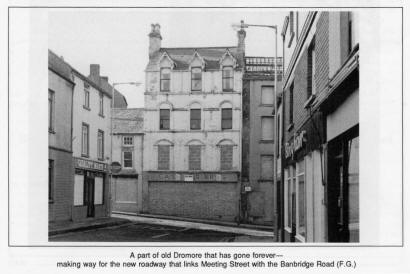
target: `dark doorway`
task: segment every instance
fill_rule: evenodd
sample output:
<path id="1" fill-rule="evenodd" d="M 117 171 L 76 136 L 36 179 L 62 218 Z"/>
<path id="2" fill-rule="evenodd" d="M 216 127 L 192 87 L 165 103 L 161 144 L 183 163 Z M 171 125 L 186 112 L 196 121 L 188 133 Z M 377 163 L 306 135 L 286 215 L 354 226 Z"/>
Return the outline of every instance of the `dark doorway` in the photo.
<path id="1" fill-rule="evenodd" d="M 94 204 L 95 180 L 93 174 L 89 172 L 87 172 L 87 174 L 85 178 L 84 191 L 84 199 L 85 199 L 84 203 L 87 207 L 87 217 L 94 217 L 95 213 Z"/>

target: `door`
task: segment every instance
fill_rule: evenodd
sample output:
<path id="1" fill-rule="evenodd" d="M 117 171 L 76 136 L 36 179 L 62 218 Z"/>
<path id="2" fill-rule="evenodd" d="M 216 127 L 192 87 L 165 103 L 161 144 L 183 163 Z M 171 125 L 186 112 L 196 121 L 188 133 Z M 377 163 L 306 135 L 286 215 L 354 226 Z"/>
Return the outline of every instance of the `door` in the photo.
<path id="1" fill-rule="evenodd" d="M 328 210 L 329 242 L 359 242 L 359 137 L 349 133 L 338 140 L 329 143 L 328 202 Z"/>
<path id="2" fill-rule="evenodd" d="M 85 201 L 84 203 L 87 208 L 87 217 L 94 217 L 95 212 L 94 211 L 94 195 L 95 181 L 94 176 L 92 176 L 88 171 L 85 180 L 85 186 L 84 195 Z"/>

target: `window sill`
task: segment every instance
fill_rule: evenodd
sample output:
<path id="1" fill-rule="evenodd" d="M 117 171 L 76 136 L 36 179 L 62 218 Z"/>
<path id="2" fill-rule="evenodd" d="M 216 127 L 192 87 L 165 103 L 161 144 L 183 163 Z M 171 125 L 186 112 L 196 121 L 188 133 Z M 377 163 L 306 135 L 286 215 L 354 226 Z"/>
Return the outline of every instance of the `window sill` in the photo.
<path id="1" fill-rule="evenodd" d="M 49 129 L 49 131 L 48 132 L 52 134 L 56 134 L 56 133 L 53 129 Z"/>
<path id="2" fill-rule="evenodd" d="M 225 131 L 232 130 L 232 128 L 223 128 L 220 130 Z"/>
<path id="3" fill-rule="evenodd" d="M 293 129 L 294 125 L 294 123 L 293 123 L 289 124 L 289 126 L 287 127 L 287 131 L 291 131 Z"/>
<path id="4" fill-rule="evenodd" d="M 228 92 L 226 93 L 230 92 L 234 92 L 234 90 L 232 89 L 224 89 L 223 92 Z"/>
<path id="5" fill-rule="evenodd" d="M 83 108 L 89 111 L 90 111 L 92 110 L 88 107 L 84 105 L 83 104 Z"/>

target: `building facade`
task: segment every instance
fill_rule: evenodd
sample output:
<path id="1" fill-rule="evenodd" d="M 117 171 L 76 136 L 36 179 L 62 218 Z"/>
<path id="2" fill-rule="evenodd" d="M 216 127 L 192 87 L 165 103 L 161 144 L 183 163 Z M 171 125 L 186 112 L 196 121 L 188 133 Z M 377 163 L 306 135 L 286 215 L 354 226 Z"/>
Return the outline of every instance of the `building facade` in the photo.
<path id="1" fill-rule="evenodd" d="M 123 109 L 117 108 L 113 110 L 113 162 L 119 162 L 122 166 L 121 171 L 113 174 L 112 188 L 112 211 L 117 212 L 127 212 L 138 213 L 142 211 L 142 184 L 143 150 L 143 119 L 144 109 L 140 108 L 135 108 Z"/>
<path id="2" fill-rule="evenodd" d="M 49 50 L 48 55 L 48 124 L 49 133 L 48 135 L 49 145 L 48 175 L 49 181 L 49 222 L 71 220 L 73 200 L 73 192 L 72 181 L 73 183 L 72 145 L 71 141 L 72 137 L 72 114 L 73 98 L 74 82 L 72 78 L 70 66 L 54 53 Z"/>
<path id="3" fill-rule="evenodd" d="M 276 197 L 274 189 L 278 187 L 274 182 L 274 152 L 276 140 L 275 133 L 275 122 L 274 105 L 275 83 L 274 79 L 275 71 L 275 58 L 271 57 L 245 57 L 245 72 L 243 78 L 243 88 L 242 103 L 243 107 L 242 118 L 242 165 L 241 176 L 243 187 L 242 192 L 242 221 L 245 222 L 266 225 L 273 225 L 274 223 Z M 282 77 L 282 58 L 278 58 L 277 62 L 278 70 L 278 85 L 277 92 L 280 96 L 280 84 Z M 279 95 L 276 102 L 279 102 L 280 97 Z M 278 178 L 280 182 L 280 172 Z"/>
<path id="4" fill-rule="evenodd" d="M 110 91 L 103 89 L 91 80 L 73 68 L 72 72 L 75 84 L 73 102 L 73 136 L 72 140 L 74 172 L 72 221 L 90 218 L 108 216 L 110 209 L 110 188 L 108 164 L 109 164 L 111 145 L 110 147 L 111 117 L 110 111 L 111 105 L 111 95 Z"/>
<path id="5" fill-rule="evenodd" d="M 285 20 L 282 33 L 284 48 L 284 56 L 285 72 L 283 84 L 283 130 L 282 165 L 283 169 L 282 214 L 283 240 L 305 242 L 359 242 L 358 175 L 358 61 L 357 19 L 352 12 L 290 12 Z"/>
<path id="6" fill-rule="evenodd" d="M 154 214 L 232 221 L 239 220 L 241 152 L 241 99 L 245 32 L 238 34 L 239 41 L 236 47 L 162 48 L 161 43 L 160 25 L 155 24 L 149 35 L 149 62 L 146 69 L 146 81 L 144 127 L 144 165 L 143 188 L 143 212 Z"/>

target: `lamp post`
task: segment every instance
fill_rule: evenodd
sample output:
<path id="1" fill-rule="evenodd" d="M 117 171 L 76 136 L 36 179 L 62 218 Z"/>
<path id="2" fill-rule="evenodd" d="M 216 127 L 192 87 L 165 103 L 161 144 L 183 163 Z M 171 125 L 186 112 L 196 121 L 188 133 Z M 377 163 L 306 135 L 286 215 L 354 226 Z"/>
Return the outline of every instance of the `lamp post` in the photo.
<path id="1" fill-rule="evenodd" d="M 109 207 L 109 211 L 111 217 L 111 211 L 112 199 L 111 192 L 112 194 L 113 175 L 111 167 L 112 167 L 113 159 L 113 124 L 114 116 L 115 96 L 115 86 L 122 85 L 131 85 L 138 86 L 142 83 L 140 82 L 120 82 L 116 83 L 113 83 L 112 86 L 111 110 L 110 112 L 111 116 L 110 127 L 111 134 L 111 138 L 110 143 L 111 143 L 110 148 L 110 191 L 109 195 L 110 197 L 109 202 L 110 200 Z"/>
<path id="2" fill-rule="evenodd" d="M 278 72 L 277 59 L 277 25 L 271 25 L 249 24 L 245 24 L 243 20 L 241 20 L 240 24 L 233 24 L 232 27 L 242 29 L 252 27 L 260 27 L 274 29 L 275 33 L 275 55 L 274 62 L 275 66 L 274 75 L 274 116 L 275 114 L 274 123 L 274 136 L 278 137 L 277 118 L 278 117 L 277 112 L 277 76 Z M 274 183 L 275 187 L 277 183 L 277 154 L 278 156 L 277 149 L 277 143 L 279 140 L 275 137 L 274 146 L 274 173 L 273 177 Z M 278 232 L 278 209 L 275 205 L 274 220 L 274 236 L 278 242 L 279 237 Z M 274 188 L 275 198 L 277 198 L 276 189 L 278 188 Z"/>

